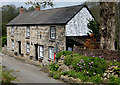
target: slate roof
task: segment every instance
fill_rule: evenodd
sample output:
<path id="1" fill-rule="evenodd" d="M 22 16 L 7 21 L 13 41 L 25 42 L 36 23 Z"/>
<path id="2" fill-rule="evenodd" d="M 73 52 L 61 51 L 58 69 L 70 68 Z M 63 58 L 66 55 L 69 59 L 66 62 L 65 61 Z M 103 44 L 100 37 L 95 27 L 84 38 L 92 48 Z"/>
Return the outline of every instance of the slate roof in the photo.
<path id="1" fill-rule="evenodd" d="M 68 21 L 72 19 L 72 17 L 73 17 L 83 8 L 81 7 L 86 7 L 86 5 L 78 5 L 74 6 L 67 7 L 57 8 L 51 9 L 35 12 L 36 11 L 32 12 L 24 13 L 19 15 L 8 23 L 7 25 L 9 26 L 16 25 L 50 25 L 63 24 L 67 24 Z"/>

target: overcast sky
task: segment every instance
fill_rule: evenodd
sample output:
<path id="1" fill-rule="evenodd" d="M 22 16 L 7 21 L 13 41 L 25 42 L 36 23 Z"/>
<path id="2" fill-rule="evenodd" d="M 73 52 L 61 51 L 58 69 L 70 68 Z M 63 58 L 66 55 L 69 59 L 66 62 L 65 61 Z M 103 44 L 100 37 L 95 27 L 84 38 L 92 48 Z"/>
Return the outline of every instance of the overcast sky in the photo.
<path id="1" fill-rule="evenodd" d="M 54 6 L 54 8 L 63 7 L 68 6 L 79 5 L 83 3 L 84 2 L 86 1 L 84 0 L 53 0 Z M 24 6 L 24 7 L 28 8 L 32 5 L 26 5 L 25 2 L 31 1 L 29 0 L 3 0 L 1 1 L 2 3 L 1 2 L 0 6 L 5 5 L 12 5 L 10 4 L 15 5 L 16 5 L 16 7 Z M 33 1 L 35 0 L 30 0 Z M 39 1 L 40 1 L 41 0 L 39 0 Z"/>

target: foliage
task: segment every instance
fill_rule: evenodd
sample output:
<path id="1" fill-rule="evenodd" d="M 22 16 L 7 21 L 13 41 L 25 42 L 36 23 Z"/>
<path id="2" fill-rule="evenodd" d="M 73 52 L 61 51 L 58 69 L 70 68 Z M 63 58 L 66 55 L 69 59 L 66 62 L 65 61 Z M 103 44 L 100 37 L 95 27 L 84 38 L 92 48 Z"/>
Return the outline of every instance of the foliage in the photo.
<path id="1" fill-rule="evenodd" d="M 59 65 L 54 63 L 51 63 L 49 67 L 50 71 L 57 71 L 59 69 Z"/>
<path id="2" fill-rule="evenodd" d="M 42 1 L 37 0 L 33 1 L 32 0 L 28 2 L 27 1 L 26 5 L 33 5 L 35 7 L 40 7 L 42 9 L 48 7 L 48 6 L 53 7 L 54 4 L 53 4 L 52 0 L 40 0 Z"/>
<path id="3" fill-rule="evenodd" d="M 72 61 L 73 61 L 71 55 L 67 55 L 64 60 L 64 64 L 68 66 L 71 65 Z"/>
<path id="4" fill-rule="evenodd" d="M 7 45 L 7 37 L 2 37 L 1 40 L 2 42 L 2 46 Z"/>
<path id="5" fill-rule="evenodd" d="M 11 81 L 17 79 L 10 74 L 11 72 L 12 71 L 8 71 L 2 70 L 2 66 L 0 66 L 0 73 L 3 73 L 1 74 L 0 74 L 3 84 L 6 83 L 10 83 Z"/>
<path id="6" fill-rule="evenodd" d="M 63 54 L 64 56 L 72 54 L 72 51 L 61 51 L 63 52 L 59 52 L 56 56 L 57 59 L 59 59 Z"/>
<path id="7" fill-rule="evenodd" d="M 54 78 L 55 79 L 59 79 L 61 75 L 61 73 L 57 71 L 50 71 L 49 76 Z"/>
<path id="8" fill-rule="evenodd" d="M 87 25 L 90 30 L 89 32 L 94 34 L 95 39 L 96 38 L 99 38 L 100 36 L 99 26 L 97 22 L 96 21 L 92 19 L 93 20 L 89 20 L 89 23 Z"/>
<path id="9" fill-rule="evenodd" d="M 101 76 L 98 74 L 94 76 L 93 75 L 90 79 L 89 77 L 89 81 L 90 81 L 94 83 L 100 83 L 102 80 Z"/>
<path id="10" fill-rule="evenodd" d="M 59 75 L 54 75 L 53 78 L 55 79 L 59 79 L 60 78 Z"/>
<path id="11" fill-rule="evenodd" d="M 120 85 L 120 77 L 116 78 L 113 76 L 112 75 L 108 81 L 109 84 L 114 85 L 119 84 Z"/>
<path id="12" fill-rule="evenodd" d="M 107 64 L 105 60 L 102 58 L 100 57 L 102 56 L 98 57 L 93 56 L 93 57 L 82 56 L 80 57 L 74 57 L 73 60 L 72 65 L 74 69 L 74 70 L 80 72 L 78 71 L 86 73 L 83 75 L 87 75 L 90 76 L 90 77 L 95 75 L 98 74 L 103 75 L 103 73 L 106 69 L 107 68 Z"/>

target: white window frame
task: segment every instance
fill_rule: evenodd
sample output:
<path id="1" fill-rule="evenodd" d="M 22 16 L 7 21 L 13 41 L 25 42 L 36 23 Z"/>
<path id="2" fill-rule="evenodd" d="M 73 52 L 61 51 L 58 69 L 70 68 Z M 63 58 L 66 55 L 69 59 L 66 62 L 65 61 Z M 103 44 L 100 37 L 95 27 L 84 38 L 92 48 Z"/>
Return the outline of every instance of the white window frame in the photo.
<path id="1" fill-rule="evenodd" d="M 14 50 L 14 40 L 12 40 L 12 50 Z"/>
<path id="2" fill-rule="evenodd" d="M 42 45 L 40 45 L 39 48 L 39 58 L 43 58 L 44 56 L 44 49 Z"/>
<path id="3" fill-rule="evenodd" d="M 26 30 L 26 37 L 30 37 L 30 27 L 27 27 Z"/>
<path id="4" fill-rule="evenodd" d="M 26 43 L 26 53 L 29 54 L 30 52 L 30 43 Z"/>
<path id="5" fill-rule="evenodd" d="M 56 27 L 55 26 L 51 26 L 50 29 L 50 37 L 51 39 L 55 39 L 56 37 Z"/>
<path id="6" fill-rule="evenodd" d="M 11 30 L 11 35 L 14 36 L 14 27 L 12 25 Z"/>
<path id="7" fill-rule="evenodd" d="M 49 58 L 53 60 L 54 60 L 54 47 L 49 47 Z"/>

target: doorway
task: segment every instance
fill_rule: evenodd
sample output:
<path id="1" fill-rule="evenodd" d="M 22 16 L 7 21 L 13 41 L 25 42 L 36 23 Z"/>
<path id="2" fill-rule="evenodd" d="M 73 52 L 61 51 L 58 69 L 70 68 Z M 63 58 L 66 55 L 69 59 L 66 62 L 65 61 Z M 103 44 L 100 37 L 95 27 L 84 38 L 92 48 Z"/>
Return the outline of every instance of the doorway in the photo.
<path id="1" fill-rule="evenodd" d="M 38 44 L 35 44 L 35 59 L 38 60 Z"/>
<path id="2" fill-rule="evenodd" d="M 19 49 L 19 53 L 21 56 L 21 41 L 18 41 Z"/>

